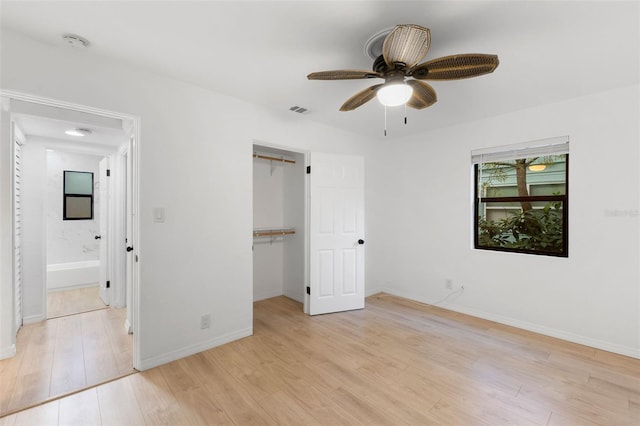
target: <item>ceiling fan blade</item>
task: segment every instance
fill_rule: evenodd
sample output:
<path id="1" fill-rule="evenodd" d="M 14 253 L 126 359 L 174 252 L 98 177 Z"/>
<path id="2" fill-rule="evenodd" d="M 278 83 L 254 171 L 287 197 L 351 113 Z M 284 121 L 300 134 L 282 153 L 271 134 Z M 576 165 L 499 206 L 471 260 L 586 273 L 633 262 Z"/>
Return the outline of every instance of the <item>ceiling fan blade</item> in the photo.
<path id="1" fill-rule="evenodd" d="M 371 71 L 357 70 L 335 70 L 331 71 L 315 72 L 308 75 L 307 78 L 310 80 L 347 80 L 356 79 L 377 78 L 381 78 L 380 74 Z"/>
<path id="2" fill-rule="evenodd" d="M 341 106 L 340 111 L 350 111 L 355 109 L 369 101 L 375 97 L 378 89 L 384 85 L 382 83 L 377 85 L 371 86 L 357 93 L 350 98 Z"/>
<path id="3" fill-rule="evenodd" d="M 407 107 L 408 106 L 415 109 L 423 109 L 432 105 L 437 101 L 437 97 L 435 91 L 431 86 L 424 82 L 415 80 L 409 80 L 405 82 L 413 88 L 413 92 L 412 96 L 407 103 Z"/>
<path id="4" fill-rule="evenodd" d="M 421 26 L 410 24 L 404 24 L 395 27 L 384 40 L 382 52 L 385 61 L 388 66 L 393 67 L 395 63 L 403 63 L 408 68 L 412 67 L 418 63 L 428 52 L 430 45 L 430 29 Z"/>
<path id="5" fill-rule="evenodd" d="M 493 72 L 499 64 L 498 55 L 482 54 L 458 54 L 439 58 L 420 64 L 411 69 L 408 74 L 417 79 L 442 80 L 449 80 L 469 78 L 474 77 Z"/>

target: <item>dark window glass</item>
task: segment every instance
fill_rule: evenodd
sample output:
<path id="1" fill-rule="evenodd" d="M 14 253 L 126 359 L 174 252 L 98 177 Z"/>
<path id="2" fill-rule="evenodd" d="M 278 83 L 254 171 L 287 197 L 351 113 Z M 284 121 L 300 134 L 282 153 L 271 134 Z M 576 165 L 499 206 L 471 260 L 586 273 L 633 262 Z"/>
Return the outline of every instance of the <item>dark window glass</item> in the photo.
<path id="1" fill-rule="evenodd" d="M 94 202 L 93 181 L 93 172 L 64 171 L 63 196 L 63 220 L 88 220 L 93 219 L 93 206 Z"/>

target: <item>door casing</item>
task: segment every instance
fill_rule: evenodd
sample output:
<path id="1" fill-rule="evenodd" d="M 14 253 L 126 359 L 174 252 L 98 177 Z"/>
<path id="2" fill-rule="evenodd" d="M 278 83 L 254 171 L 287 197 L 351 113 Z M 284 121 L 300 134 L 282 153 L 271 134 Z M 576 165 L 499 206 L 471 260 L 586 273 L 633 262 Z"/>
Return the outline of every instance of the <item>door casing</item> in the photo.
<path id="1" fill-rule="evenodd" d="M 131 146 L 129 154 L 133 160 L 131 164 L 131 175 L 127 178 L 128 192 L 130 193 L 132 214 L 131 229 L 131 242 L 136 248 L 136 252 L 140 254 L 139 233 L 140 226 L 139 217 L 136 213 L 139 209 L 139 199 L 140 183 L 138 177 L 138 173 L 140 161 L 139 149 L 140 145 L 140 121 L 139 117 L 127 114 L 100 109 L 84 105 L 75 104 L 54 99 L 41 97 L 14 91 L 0 90 L 0 98 L 9 100 L 9 113 L 11 100 L 22 101 L 40 105 L 76 111 L 105 117 L 118 119 L 128 123 L 128 132 L 136 143 Z M 139 270 L 137 262 L 132 262 L 131 273 L 131 303 L 128 308 L 131 312 L 133 327 L 137 331 L 133 337 L 133 367 L 139 370 L 141 365 L 140 340 L 139 335 L 141 331 L 138 325 L 140 315 L 139 290 Z M 12 317 L 15 316 L 16 309 L 15 303 L 14 297 Z M 14 328 L 13 322 L 0 325 Z M 15 263 L 14 255 L 12 250 L 11 261 Z M 44 314 L 46 319 L 46 303 L 44 303 Z M 15 348 L 15 333 L 13 337 L 13 345 Z M 12 229 L 14 226 L 14 218 L 12 217 Z M 13 287 L 13 278 L 10 283 Z"/>

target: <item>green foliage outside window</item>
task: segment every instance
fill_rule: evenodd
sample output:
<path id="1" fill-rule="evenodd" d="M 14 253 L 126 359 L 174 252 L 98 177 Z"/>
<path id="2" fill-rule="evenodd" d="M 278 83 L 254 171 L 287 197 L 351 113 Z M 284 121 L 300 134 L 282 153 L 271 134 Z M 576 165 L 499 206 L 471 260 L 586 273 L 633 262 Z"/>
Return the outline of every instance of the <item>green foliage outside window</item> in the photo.
<path id="1" fill-rule="evenodd" d="M 566 257 L 568 245 L 567 236 L 567 177 L 568 155 L 553 155 L 555 156 L 518 159 L 509 161 L 489 162 L 476 165 L 475 247 L 481 249 L 508 251 Z"/>

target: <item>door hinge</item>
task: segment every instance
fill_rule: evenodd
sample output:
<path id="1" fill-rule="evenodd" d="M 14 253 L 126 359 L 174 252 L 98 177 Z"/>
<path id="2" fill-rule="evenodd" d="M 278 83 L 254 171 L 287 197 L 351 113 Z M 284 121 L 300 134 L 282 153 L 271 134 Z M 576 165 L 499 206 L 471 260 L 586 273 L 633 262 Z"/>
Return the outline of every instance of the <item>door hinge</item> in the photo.
<path id="1" fill-rule="evenodd" d="M 311 166 L 307 166 L 306 169 L 306 173 L 309 174 L 311 173 Z"/>
<path id="2" fill-rule="evenodd" d="M 110 177 L 110 169 L 106 169 L 106 176 L 109 177 Z"/>
<path id="3" fill-rule="evenodd" d="M 309 296 L 311 294 L 310 290 L 310 286 L 307 286 L 306 288 L 306 292 Z"/>
<path id="4" fill-rule="evenodd" d="M 106 282 L 106 288 L 110 288 L 110 282 L 108 279 Z"/>

